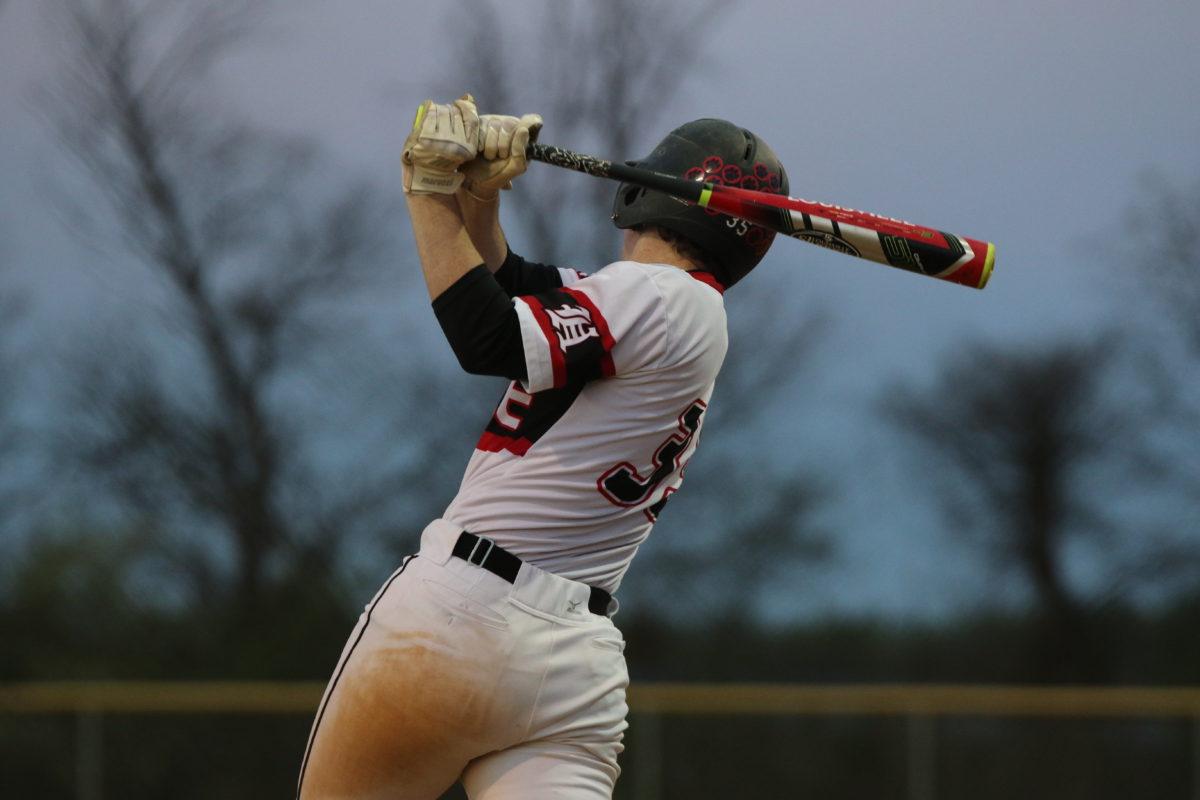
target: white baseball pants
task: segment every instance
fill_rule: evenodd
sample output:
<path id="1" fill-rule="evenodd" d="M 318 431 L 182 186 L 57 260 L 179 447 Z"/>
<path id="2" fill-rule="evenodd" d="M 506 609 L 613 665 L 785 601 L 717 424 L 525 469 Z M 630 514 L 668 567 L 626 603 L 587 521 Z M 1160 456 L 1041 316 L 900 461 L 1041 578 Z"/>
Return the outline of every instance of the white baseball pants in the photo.
<path id="1" fill-rule="evenodd" d="M 450 554 L 461 529 L 437 519 L 423 531 L 419 554 L 412 557 L 383 585 L 354 628 L 325 692 L 310 735 L 297 793 L 301 800 L 434 800 L 460 778 L 472 800 L 609 800 L 620 771 L 617 762 L 627 715 L 625 692 L 628 682 L 622 637 L 609 618 L 588 612 L 589 587 L 523 563 L 514 584 Z"/>

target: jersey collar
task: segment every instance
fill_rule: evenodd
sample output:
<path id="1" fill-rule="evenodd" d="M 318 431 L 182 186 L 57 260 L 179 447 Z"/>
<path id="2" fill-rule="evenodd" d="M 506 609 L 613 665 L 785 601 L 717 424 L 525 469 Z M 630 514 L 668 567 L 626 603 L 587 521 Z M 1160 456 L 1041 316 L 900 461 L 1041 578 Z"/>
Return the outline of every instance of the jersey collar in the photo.
<path id="1" fill-rule="evenodd" d="M 689 270 L 688 274 L 699 281 L 708 285 L 717 290 L 719 293 L 724 294 L 726 287 L 718 281 L 716 277 L 711 272 L 700 270 Z"/>

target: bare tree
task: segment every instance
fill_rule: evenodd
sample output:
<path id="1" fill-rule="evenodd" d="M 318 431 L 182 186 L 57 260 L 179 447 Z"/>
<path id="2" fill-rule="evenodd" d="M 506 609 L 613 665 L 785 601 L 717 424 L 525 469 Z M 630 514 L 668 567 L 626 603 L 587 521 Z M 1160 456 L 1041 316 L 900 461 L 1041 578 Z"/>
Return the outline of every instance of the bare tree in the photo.
<path id="1" fill-rule="evenodd" d="M 448 79 L 444 91 L 473 91 L 482 112 L 512 114 L 539 112 L 546 121 L 545 139 L 552 143 L 614 159 L 643 157 L 664 133 L 663 109 L 681 91 L 703 50 L 695 45 L 728 8 L 715 0 L 692 3 L 645 3 L 638 0 L 609 0 L 604 3 L 549 3 L 542 6 L 540 18 L 524 17 L 517 31 L 499 3 L 459 0 L 449 20 L 463 56 L 458 73 Z M 536 166 L 520 183 L 522 212 L 519 227 L 539 260 L 597 266 L 609 262 L 618 252 L 613 228 L 595 224 L 598 213 L 607 214 L 617 185 L 586 176 L 554 174 Z M 674 120 L 670 128 L 686 120 Z"/>
<path id="2" fill-rule="evenodd" d="M 313 147 L 227 121 L 207 90 L 213 66 L 252 28 L 254 3 L 150 3 L 130 0 L 59 0 L 61 44 L 69 49 L 62 79 L 43 101 L 64 151 L 76 159 L 101 202 L 82 211 L 98 230 L 115 225 L 119 250 L 153 278 L 156 290 L 115 336 L 93 339 L 71 371 L 77 376 L 78 422 L 66 440 L 72 452 L 135 513 L 160 520 L 174 509 L 176 525 L 215 533 L 215 544 L 192 535 L 178 560 L 193 569 L 197 585 L 213 585 L 221 571 L 214 551 L 229 550 L 236 565 L 236 597 L 252 606 L 273 574 L 305 566 L 321 572 L 334 560 L 337 531 L 387 498 L 383 485 L 396 489 L 400 476 L 362 468 L 347 485 L 333 486 L 314 464 L 312 423 L 328 403 L 311 398 L 318 360 L 354 362 L 355 349 L 337 336 L 338 309 L 373 278 L 391 209 L 366 184 L 328 175 Z"/>
<path id="3" fill-rule="evenodd" d="M 1165 425 L 1163 449 L 1169 452 L 1173 469 L 1167 479 L 1187 501 L 1173 503 L 1170 524 L 1176 535 L 1148 554 L 1145 572 L 1157 576 L 1159 584 L 1195 586 L 1200 575 L 1200 451 L 1193 445 L 1200 435 L 1200 371 L 1194 367 L 1200 363 L 1200 239 L 1200 179 L 1178 182 L 1158 172 L 1144 174 L 1119 238 L 1115 236 L 1107 250 L 1111 255 L 1123 314 L 1136 307 L 1136 298 L 1149 299 L 1152 324 L 1138 329 L 1143 341 L 1143 360 L 1156 366 L 1156 415 Z"/>
<path id="4" fill-rule="evenodd" d="M 15 334 L 18 321 L 23 314 L 24 302 L 20 293 L 10 287 L 5 279 L 9 265 L 0 253 L 0 531 L 6 520 L 15 510 L 22 487 L 13 465 L 17 463 L 16 455 L 26 434 L 17 418 L 15 408 L 18 390 L 23 384 L 23 366 L 10 346 L 10 337 Z"/>
<path id="5" fill-rule="evenodd" d="M 1113 558 L 1101 558 L 1113 579 L 1122 545 L 1136 532 L 1118 529 L 1110 513 L 1130 493 L 1141 464 L 1139 410 L 1106 392 L 1114 365 L 1114 339 L 1102 336 L 1099 340 L 1024 351 L 977 345 L 947 364 L 933 382 L 918 390 L 907 386 L 890 393 L 884 403 L 888 415 L 915 444 L 924 468 L 919 474 L 926 485 L 939 494 L 948 513 L 949 530 L 981 548 L 990 565 L 1021 575 L 1032 594 L 1037 625 L 1028 660 L 1030 677 L 1045 680 L 1077 680 L 1091 677 L 1100 666 L 1090 659 L 1086 629 L 1088 594 L 1076 585 L 1067 566 L 1074 544 L 1091 545 L 1093 555 L 1111 549 Z"/>
<path id="6" fill-rule="evenodd" d="M 1148 292 L 1176 326 L 1192 354 L 1200 359 L 1200 269 L 1200 179 L 1187 186 L 1175 185 L 1161 175 L 1149 174 L 1144 178 L 1140 194 L 1135 201 L 1128 224 L 1123 226 L 1120 268 L 1123 274 L 1134 276 L 1137 287 Z"/>

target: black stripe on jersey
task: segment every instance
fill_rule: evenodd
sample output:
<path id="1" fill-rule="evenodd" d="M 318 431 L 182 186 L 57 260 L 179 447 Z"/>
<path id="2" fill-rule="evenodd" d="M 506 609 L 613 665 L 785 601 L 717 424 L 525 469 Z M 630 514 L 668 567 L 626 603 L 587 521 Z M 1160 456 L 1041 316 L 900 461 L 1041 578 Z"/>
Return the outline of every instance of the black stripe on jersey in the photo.
<path id="1" fill-rule="evenodd" d="M 524 298 L 550 347 L 550 358 L 554 377 L 553 384 L 557 389 L 576 382 L 584 382 L 614 374 L 610 352 L 613 342 L 607 323 L 599 309 L 581 292 L 563 288 Z"/>
<path id="2" fill-rule="evenodd" d="M 518 382 L 512 382 L 476 446 L 479 451 L 494 452 L 507 451 L 522 457 L 566 412 L 574 402 L 587 382 L 579 381 L 565 387 L 546 390 L 532 394 L 525 391 Z"/>

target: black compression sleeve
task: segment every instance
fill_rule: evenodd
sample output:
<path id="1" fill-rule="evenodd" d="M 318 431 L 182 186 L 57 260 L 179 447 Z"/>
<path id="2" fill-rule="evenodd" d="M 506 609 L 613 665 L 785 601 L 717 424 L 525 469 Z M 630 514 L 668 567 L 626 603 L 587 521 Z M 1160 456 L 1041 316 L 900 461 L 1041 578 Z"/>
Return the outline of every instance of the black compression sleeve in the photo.
<path id="1" fill-rule="evenodd" d="M 495 274 L 496 280 L 510 296 L 538 294 L 562 286 L 562 278 L 555 266 L 527 261 L 509 249 L 505 261 Z"/>
<path id="2" fill-rule="evenodd" d="M 462 368 L 469 373 L 504 377 L 523 381 L 527 375 L 519 322 L 513 302 L 485 265 L 480 265 L 468 272 L 433 300 L 433 310 Z"/>

